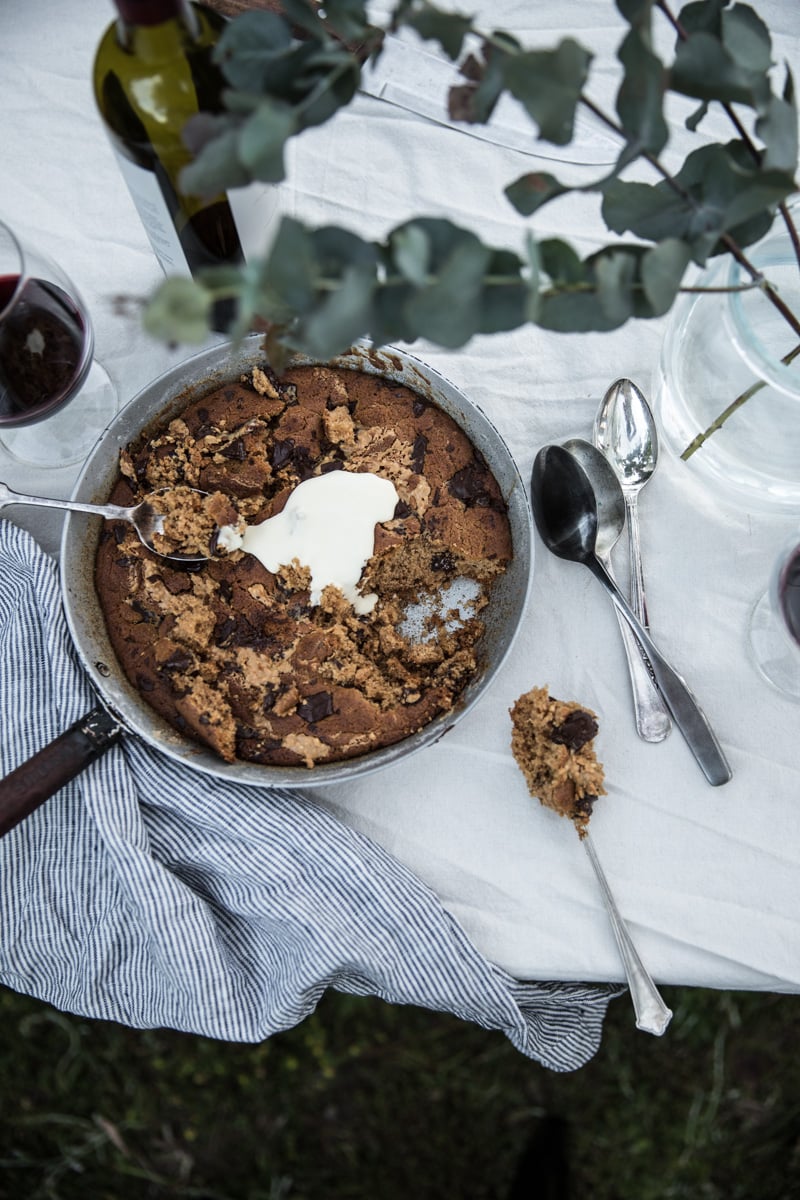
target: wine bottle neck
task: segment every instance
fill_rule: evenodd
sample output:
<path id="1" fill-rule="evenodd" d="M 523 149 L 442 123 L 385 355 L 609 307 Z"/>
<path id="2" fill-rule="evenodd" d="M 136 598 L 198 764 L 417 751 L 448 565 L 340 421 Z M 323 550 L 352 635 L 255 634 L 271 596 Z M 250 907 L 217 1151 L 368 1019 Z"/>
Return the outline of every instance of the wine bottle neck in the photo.
<path id="1" fill-rule="evenodd" d="M 130 26 L 150 26 L 177 19 L 185 23 L 194 24 L 190 0 L 113 0 L 123 22 Z"/>

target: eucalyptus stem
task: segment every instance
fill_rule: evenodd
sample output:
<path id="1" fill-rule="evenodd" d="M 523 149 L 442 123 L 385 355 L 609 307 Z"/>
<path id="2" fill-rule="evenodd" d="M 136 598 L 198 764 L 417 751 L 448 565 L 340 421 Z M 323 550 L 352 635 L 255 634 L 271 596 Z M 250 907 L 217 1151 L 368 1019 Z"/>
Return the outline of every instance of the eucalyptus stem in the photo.
<path id="1" fill-rule="evenodd" d="M 795 315 L 775 289 L 749 260 L 740 246 L 728 233 L 722 233 L 719 240 L 739 264 L 763 290 L 766 297 L 780 313 L 796 334 L 800 337 L 800 319 Z M 642 151 L 642 156 L 661 176 L 668 185 L 683 199 L 689 204 L 693 204 L 692 198 L 663 165 L 657 156 L 648 151 Z M 581 93 L 581 102 L 600 120 L 624 139 L 624 131 L 618 123 L 595 104 L 589 97 Z"/>
<path id="2" fill-rule="evenodd" d="M 687 461 L 740 407 L 766 386 L 766 381 L 758 380 L 738 396 L 702 433 L 698 434 L 680 455 L 681 459 Z M 782 358 L 781 362 L 785 365 L 789 365 L 800 353 L 800 343 L 795 348 Z"/>

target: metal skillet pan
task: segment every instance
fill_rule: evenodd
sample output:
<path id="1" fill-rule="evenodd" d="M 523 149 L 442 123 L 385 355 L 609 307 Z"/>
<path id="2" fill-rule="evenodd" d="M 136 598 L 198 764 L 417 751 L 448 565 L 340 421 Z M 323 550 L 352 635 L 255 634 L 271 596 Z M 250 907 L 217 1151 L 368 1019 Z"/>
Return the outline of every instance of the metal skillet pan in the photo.
<path id="1" fill-rule="evenodd" d="M 489 464 L 507 503 L 515 558 L 496 585 L 484 614 L 486 631 L 479 648 L 479 671 L 453 708 L 404 741 L 347 761 L 306 767 L 273 767 L 243 762 L 225 763 L 210 751 L 179 734 L 151 709 L 126 679 L 112 650 L 94 586 L 94 561 L 102 521 L 85 515 L 67 514 L 61 545 L 61 576 L 66 617 L 77 651 L 101 701 L 98 708 L 5 779 L 0 788 L 0 836 L 56 791 L 122 735 L 135 735 L 188 769 L 247 785 L 310 788 L 344 781 L 376 771 L 434 743 L 477 703 L 507 657 L 523 616 L 530 585 L 533 548 L 530 510 L 522 479 L 504 441 L 483 413 L 466 399 L 455 386 L 416 358 L 392 348 L 377 351 L 363 344 L 330 361 L 334 365 L 374 373 L 410 387 L 440 407 L 464 430 Z M 223 343 L 190 358 L 144 388 L 118 415 L 92 450 L 73 491 L 73 499 L 104 503 L 117 477 L 120 450 L 144 431 L 155 430 L 177 415 L 188 403 L 263 360 L 260 335 L 253 335 L 237 346 Z M 297 357 L 295 364 L 312 361 Z"/>

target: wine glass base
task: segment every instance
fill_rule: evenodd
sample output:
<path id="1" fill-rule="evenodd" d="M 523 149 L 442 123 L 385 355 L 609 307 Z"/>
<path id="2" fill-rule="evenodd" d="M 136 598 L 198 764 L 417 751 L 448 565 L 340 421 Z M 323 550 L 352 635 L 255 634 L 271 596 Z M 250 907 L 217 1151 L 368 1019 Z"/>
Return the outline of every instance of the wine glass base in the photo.
<path id="1" fill-rule="evenodd" d="M 767 592 L 760 599 L 752 612 L 749 630 L 750 647 L 753 660 L 759 672 L 766 681 L 783 694 L 800 702 L 800 648 L 793 645 L 779 626 Z"/>
<path id="2" fill-rule="evenodd" d="M 118 411 L 119 401 L 116 388 L 105 369 L 95 359 L 80 391 L 75 397 L 50 416 L 37 423 L 7 429 L 0 432 L 0 443 L 10 457 L 24 464 L 42 469 L 66 467 L 83 461 Z"/>

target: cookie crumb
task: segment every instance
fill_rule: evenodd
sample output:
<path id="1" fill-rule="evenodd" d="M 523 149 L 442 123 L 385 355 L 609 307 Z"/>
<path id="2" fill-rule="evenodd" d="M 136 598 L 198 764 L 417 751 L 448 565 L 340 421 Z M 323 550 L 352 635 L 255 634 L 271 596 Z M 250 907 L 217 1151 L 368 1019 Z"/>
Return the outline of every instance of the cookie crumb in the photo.
<path id="1" fill-rule="evenodd" d="M 596 757 L 593 743 L 599 729 L 595 712 L 573 702 L 564 702 L 552 697 L 546 688 L 534 688 L 520 697 L 510 710 L 512 725 L 511 749 L 516 762 L 525 777 L 531 795 L 537 797 L 543 805 L 572 820 L 581 837 L 585 837 L 594 804 L 598 797 L 605 794 L 603 766 Z"/>

